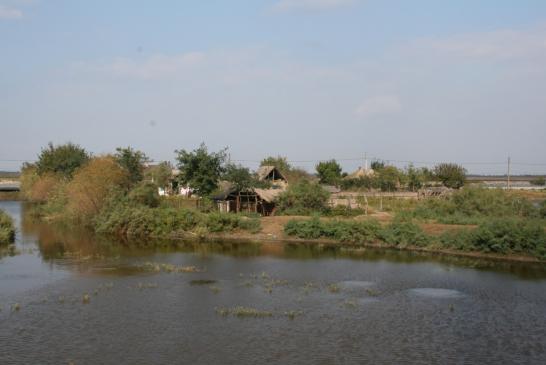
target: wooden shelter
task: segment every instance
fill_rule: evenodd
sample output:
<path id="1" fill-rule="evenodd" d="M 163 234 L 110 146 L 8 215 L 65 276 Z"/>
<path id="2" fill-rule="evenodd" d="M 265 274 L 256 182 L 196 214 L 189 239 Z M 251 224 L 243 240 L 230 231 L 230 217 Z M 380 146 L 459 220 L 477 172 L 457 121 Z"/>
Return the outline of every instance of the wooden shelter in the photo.
<path id="1" fill-rule="evenodd" d="M 258 189 L 258 188 L 241 191 L 231 188 L 215 196 L 214 199 L 218 206 L 219 212 L 253 212 L 265 216 L 273 215 L 275 210 L 275 198 L 284 190 L 280 189 Z"/>
<path id="2" fill-rule="evenodd" d="M 254 212 L 266 216 L 273 215 L 275 210 L 275 201 L 279 194 L 285 190 L 288 184 L 287 180 L 283 174 L 274 166 L 261 166 L 256 172 L 256 176 L 259 181 L 268 182 L 272 187 L 266 189 L 260 188 L 252 188 L 239 191 L 230 184 L 225 181 L 219 185 L 223 185 L 222 192 L 213 197 L 216 202 L 220 212 Z"/>

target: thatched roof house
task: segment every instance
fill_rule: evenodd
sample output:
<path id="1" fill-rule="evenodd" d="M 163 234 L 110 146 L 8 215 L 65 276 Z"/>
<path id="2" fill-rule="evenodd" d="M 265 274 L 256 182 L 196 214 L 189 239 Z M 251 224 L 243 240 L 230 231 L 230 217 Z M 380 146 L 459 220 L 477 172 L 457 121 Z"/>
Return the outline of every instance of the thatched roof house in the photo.
<path id="1" fill-rule="evenodd" d="M 261 166 L 256 172 L 256 176 L 259 181 L 268 182 L 271 184 L 271 188 L 264 189 L 260 188 L 245 189 L 244 191 L 237 191 L 237 189 L 227 182 L 221 182 L 221 192 L 212 198 L 217 202 L 220 212 L 255 212 L 264 215 L 270 215 L 274 214 L 275 206 L 275 201 L 280 194 L 286 189 L 288 183 L 283 174 L 274 166 Z"/>

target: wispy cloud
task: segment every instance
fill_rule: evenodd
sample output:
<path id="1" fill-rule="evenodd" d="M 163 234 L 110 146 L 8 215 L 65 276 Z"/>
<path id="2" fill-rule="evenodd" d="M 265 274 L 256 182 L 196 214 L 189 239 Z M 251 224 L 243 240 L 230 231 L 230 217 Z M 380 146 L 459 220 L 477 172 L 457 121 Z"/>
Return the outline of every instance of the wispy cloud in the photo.
<path id="1" fill-rule="evenodd" d="M 23 17 L 23 13 L 22 11 L 18 9 L 12 8 L 2 5 L 0 5 L 0 19 L 9 19 L 7 20 L 19 19 Z"/>
<path id="2" fill-rule="evenodd" d="M 160 55 L 155 55 L 143 60 L 138 60 L 127 58 L 118 58 L 110 62 L 98 65 L 86 64 L 79 64 L 80 68 L 91 69 L 117 77 L 123 77 L 146 80 L 151 80 L 168 78 L 189 72 L 193 68 L 197 67 L 204 62 L 205 58 L 204 54 L 200 52 L 190 52 L 172 56 Z"/>
<path id="3" fill-rule="evenodd" d="M 446 54 L 452 56 L 470 58 L 509 59 L 543 56 L 546 56 L 546 26 L 541 26 L 532 28 L 519 30 L 513 29 L 498 30 L 489 32 L 462 34 L 444 38 L 432 38 L 419 40 L 411 45 L 420 51 L 428 49 L 439 54 Z"/>
<path id="4" fill-rule="evenodd" d="M 274 4 L 273 9 L 279 12 L 302 11 L 321 11 L 335 9 L 343 7 L 354 4 L 357 0 L 279 0 Z"/>
<path id="5" fill-rule="evenodd" d="M 390 114 L 398 112 L 401 108 L 401 104 L 398 97 L 394 95 L 380 95 L 382 96 L 377 96 L 364 100 L 361 104 L 356 107 L 355 113 L 358 117 L 366 119 L 367 118 L 386 114 Z"/>

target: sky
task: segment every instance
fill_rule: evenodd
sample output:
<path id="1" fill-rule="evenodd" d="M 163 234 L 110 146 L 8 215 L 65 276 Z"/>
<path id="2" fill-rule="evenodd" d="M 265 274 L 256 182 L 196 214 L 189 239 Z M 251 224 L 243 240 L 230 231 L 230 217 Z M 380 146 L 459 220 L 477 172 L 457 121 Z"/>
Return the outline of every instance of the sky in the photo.
<path id="1" fill-rule="evenodd" d="M 33 160 L 47 143 L 75 142 L 97 155 L 111 152 L 121 145 L 143 150 L 152 160 L 174 160 L 176 149 L 194 150 L 202 141 L 213 151 L 228 147 L 231 159 L 251 168 L 268 155 L 285 155 L 295 165 L 311 170 L 318 161 L 336 158 L 348 172 L 363 164 L 363 158 L 381 159 L 397 165 L 429 166 L 442 161 L 462 163 L 470 173 L 505 174 L 507 157 L 511 156 L 513 173 L 546 173 L 546 0 L 271 0 L 119 1 L 0 0 L 0 170 L 18 170 L 23 160 Z"/>

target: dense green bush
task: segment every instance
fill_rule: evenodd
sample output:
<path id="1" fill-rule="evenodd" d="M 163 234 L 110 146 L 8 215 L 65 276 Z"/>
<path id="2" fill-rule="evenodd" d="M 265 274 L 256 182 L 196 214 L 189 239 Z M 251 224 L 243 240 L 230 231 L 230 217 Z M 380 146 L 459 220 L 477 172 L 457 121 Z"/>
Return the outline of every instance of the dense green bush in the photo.
<path id="1" fill-rule="evenodd" d="M 528 220 L 504 218 L 488 220 L 481 224 L 474 230 L 459 230 L 445 233 L 440 236 L 440 241 L 444 246 L 460 250 L 489 252 L 494 253 L 503 253 L 528 254 L 543 258 L 546 257 L 546 233 L 544 225 L 540 221 L 534 220 Z"/>
<path id="2" fill-rule="evenodd" d="M 359 221 L 361 222 L 351 221 L 322 221 L 316 216 L 309 220 L 291 220 L 285 225 L 284 230 L 286 234 L 296 236 L 300 238 L 310 239 L 323 238 L 329 238 L 345 242 L 358 243 L 366 243 L 373 242 L 377 239 L 380 228 L 380 224 L 375 220 Z"/>
<path id="3" fill-rule="evenodd" d="M 535 208 L 528 199 L 527 199 L 510 194 L 502 190 L 493 189 L 471 188 L 467 188 L 457 191 L 447 198 L 429 199 L 420 201 L 413 211 L 413 216 L 417 218 L 436 220 L 441 223 L 450 224 L 477 224 L 491 217 L 523 217 L 528 218 L 539 217 L 539 209 Z"/>
<path id="4" fill-rule="evenodd" d="M 406 246 L 410 245 L 419 246 L 426 246 L 431 242 L 431 238 L 422 230 L 420 226 L 413 222 L 408 220 L 395 220 L 380 231 L 380 239 L 387 243 L 399 246 Z"/>
<path id="5" fill-rule="evenodd" d="M 15 229 L 13 221 L 11 217 L 7 214 L 4 211 L 0 210 L 0 245 L 10 243 L 14 241 L 15 237 Z"/>
<path id="6" fill-rule="evenodd" d="M 301 180 L 300 182 L 290 185 L 288 189 L 279 195 L 278 202 L 278 208 L 281 213 L 289 215 L 308 215 L 312 213 L 319 213 L 327 210 L 327 204 L 330 194 L 319 185 L 312 183 L 306 180 Z"/>
<path id="7" fill-rule="evenodd" d="M 157 186 L 154 184 L 149 182 L 145 182 L 138 185 L 130 191 L 128 196 L 130 201 L 132 202 L 150 207 L 155 207 L 159 206 L 160 202 L 160 198 Z"/>
<path id="8" fill-rule="evenodd" d="M 217 232 L 223 232 L 239 229 L 257 232 L 260 228 L 260 221 L 256 218 L 251 218 L 236 214 L 226 213 L 215 213 L 205 214 L 193 209 L 153 208 L 142 205 L 137 206 L 129 203 L 121 203 L 114 206 L 110 206 L 103 210 L 95 220 L 95 230 L 99 233 L 104 233 L 127 237 L 166 237 L 177 233 L 198 231 Z"/>

